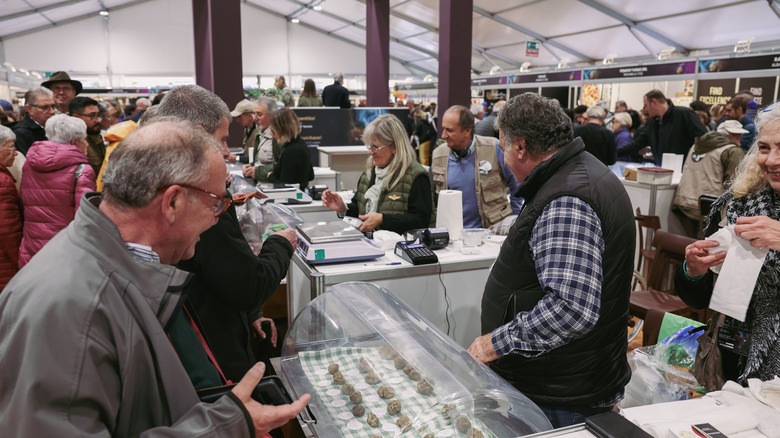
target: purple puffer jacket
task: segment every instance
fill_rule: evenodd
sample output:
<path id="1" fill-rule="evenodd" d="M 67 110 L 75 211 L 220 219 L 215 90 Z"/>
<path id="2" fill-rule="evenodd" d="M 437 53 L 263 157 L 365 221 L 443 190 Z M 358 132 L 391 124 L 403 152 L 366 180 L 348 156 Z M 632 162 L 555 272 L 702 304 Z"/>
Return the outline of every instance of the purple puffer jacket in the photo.
<path id="1" fill-rule="evenodd" d="M 95 190 L 95 175 L 84 153 L 73 145 L 61 144 L 49 141 L 40 141 L 33 144 L 29 150 L 23 168 L 21 185 L 20 189 L 25 219 L 19 257 L 19 265 L 20 269 L 53 237 L 73 220 L 83 194 Z M 81 175 L 77 178 L 76 171 L 81 167 Z"/>

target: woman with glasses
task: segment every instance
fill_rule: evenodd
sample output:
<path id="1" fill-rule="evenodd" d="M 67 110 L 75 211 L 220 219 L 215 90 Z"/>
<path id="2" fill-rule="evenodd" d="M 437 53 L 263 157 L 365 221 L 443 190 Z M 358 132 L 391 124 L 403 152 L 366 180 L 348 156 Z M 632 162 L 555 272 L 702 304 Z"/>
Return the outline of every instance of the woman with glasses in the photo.
<path id="1" fill-rule="evenodd" d="M 757 137 L 738 167 L 730 187 L 712 206 L 706 221 L 705 235 L 710 236 L 722 226 L 734 226 L 735 239 L 741 242 L 749 242 L 750 246 L 767 252 L 752 293 L 744 322 L 728 317 L 719 323 L 717 345 L 712 345 L 712 350 L 720 350 L 722 361 L 723 378 L 746 385 L 749 378 L 757 378 L 763 381 L 771 380 L 780 373 L 780 104 L 776 103 L 759 112 L 756 118 Z M 675 283 L 680 296 L 688 305 L 697 308 L 709 307 L 717 275 L 710 269 L 723 263 L 727 252 L 709 252 L 720 245 L 715 240 L 701 240 L 688 245 L 685 250 L 685 261 L 676 274 Z M 708 391 L 719 389 L 724 380 L 704 382 Z"/>
<path id="2" fill-rule="evenodd" d="M 314 179 L 314 173 L 309 154 L 308 147 L 300 136 L 301 125 L 295 113 L 289 108 L 283 108 L 270 114 L 270 128 L 273 139 L 278 144 L 281 151 L 279 159 L 274 165 L 273 169 L 268 178 L 270 182 L 292 184 L 298 184 L 301 191 L 307 188 L 308 182 Z"/>
<path id="3" fill-rule="evenodd" d="M 49 118 L 45 125 L 46 135 L 49 140 L 35 142 L 30 148 L 23 169 L 20 193 L 24 210 L 24 226 L 19 258 L 19 268 L 23 266 L 55 235 L 69 224 L 74 218 L 84 193 L 95 191 L 95 174 L 87 159 L 87 126 L 83 120 L 63 114 L 59 114 Z"/>
<path id="4" fill-rule="evenodd" d="M 339 217 L 349 216 L 358 218 L 363 221 L 359 229 L 362 233 L 381 229 L 395 232 L 400 234 L 412 229 L 429 227 L 432 213 L 432 192 L 430 179 L 427 171 L 417 162 L 404 127 L 396 116 L 389 114 L 379 116 L 365 128 L 363 139 L 369 152 L 366 169 L 360 177 L 356 193 L 348 207 L 337 193 L 327 190 L 323 193 L 322 200 L 324 206 L 336 212 Z"/>
<path id="5" fill-rule="evenodd" d="M 20 204 L 14 178 L 8 170 L 13 164 L 18 152 L 14 147 L 15 135 L 8 127 L 0 126 L 0 213 L 0 262 L 0 292 L 5 287 L 18 270 L 18 261 L 19 249 L 22 233 L 22 228 Z"/>

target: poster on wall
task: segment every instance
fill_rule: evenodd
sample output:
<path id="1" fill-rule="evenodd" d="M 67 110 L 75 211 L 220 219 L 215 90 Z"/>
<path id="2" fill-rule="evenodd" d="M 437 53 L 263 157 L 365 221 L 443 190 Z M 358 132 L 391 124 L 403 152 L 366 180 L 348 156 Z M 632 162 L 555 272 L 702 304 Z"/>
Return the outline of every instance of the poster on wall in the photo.
<path id="1" fill-rule="evenodd" d="M 734 96 L 736 88 L 736 79 L 714 79 L 712 80 L 699 80 L 698 83 L 695 99 L 709 105 L 714 105 L 718 104 L 722 105 L 726 105 L 730 99 Z"/>
<path id="2" fill-rule="evenodd" d="M 740 78 L 739 87 L 739 91 L 746 90 L 750 91 L 755 96 L 754 99 L 759 108 L 769 104 L 775 100 L 775 96 L 774 96 L 777 79 L 776 77 L 758 77 L 756 78 Z"/>
<path id="3" fill-rule="evenodd" d="M 596 84 L 584 84 L 582 88 L 581 104 L 589 107 L 594 106 L 598 103 L 601 96 L 600 87 Z"/>
<path id="4" fill-rule="evenodd" d="M 536 74 L 512 75 L 509 76 L 509 83 L 536 83 L 545 82 L 568 81 L 577 81 L 581 80 L 582 74 L 582 70 L 575 70 L 577 71 L 561 72 L 551 72 Z"/>

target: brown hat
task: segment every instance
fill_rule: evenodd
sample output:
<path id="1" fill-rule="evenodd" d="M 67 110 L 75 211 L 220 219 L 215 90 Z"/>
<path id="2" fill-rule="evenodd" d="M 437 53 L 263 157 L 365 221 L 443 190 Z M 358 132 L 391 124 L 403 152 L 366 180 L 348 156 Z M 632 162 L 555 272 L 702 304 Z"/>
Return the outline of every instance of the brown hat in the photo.
<path id="1" fill-rule="evenodd" d="M 83 88 L 81 81 L 72 80 L 66 72 L 62 71 L 54 72 L 49 79 L 41 84 L 41 86 L 51 89 L 51 87 L 54 83 L 63 82 L 68 82 L 75 88 L 77 96 L 82 90 Z"/>

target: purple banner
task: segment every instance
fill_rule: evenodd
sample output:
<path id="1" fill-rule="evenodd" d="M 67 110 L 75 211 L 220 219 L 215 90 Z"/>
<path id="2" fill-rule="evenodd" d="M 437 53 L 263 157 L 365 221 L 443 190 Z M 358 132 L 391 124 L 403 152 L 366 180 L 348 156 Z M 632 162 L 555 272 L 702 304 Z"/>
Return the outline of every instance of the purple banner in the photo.
<path id="1" fill-rule="evenodd" d="M 674 75 L 691 74 L 695 73 L 696 61 L 686 61 L 666 64 L 657 64 L 638 66 L 630 66 L 610 68 L 592 69 L 584 70 L 583 75 L 584 80 L 594 80 L 620 78 L 645 77 Z"/>
<path id="2" fill-rule="evenodd" d="M 725 72 L 734 71 L 759 70 L 780 69 L 780 55 L 771 55 L 735 58 L 724 58 L 703 60 L 699 61 L 699 73 Z"/>
<path id="3" fill-rule="evenodd" d="M 511 79 L 510 83 L 537 83 L 550 82 L 573 81 L 579 81 L 582 77 L 582 70 L 575 70 L 577 71 L 559 72 L 553 72 L 536 74 L 526 75 L 515 75 L 508 77 Z"/>

